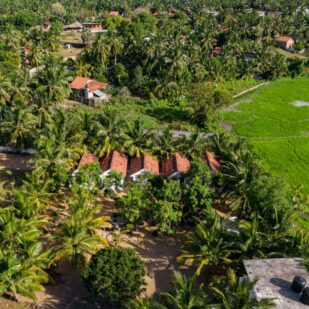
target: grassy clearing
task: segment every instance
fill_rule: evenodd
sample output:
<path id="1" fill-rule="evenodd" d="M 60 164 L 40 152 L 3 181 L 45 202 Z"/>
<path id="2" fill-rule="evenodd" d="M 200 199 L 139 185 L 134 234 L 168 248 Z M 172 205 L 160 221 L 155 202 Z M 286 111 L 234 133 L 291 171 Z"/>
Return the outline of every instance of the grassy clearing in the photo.
<path id="1" fill-rule="evenodd" d="M 236 107 L 231 111 L 223 114 L 223 119 L 233 124 L 233 129 L 236 134 L 247 138 L 252 144 L 254 150 L 262 160 L 263 164 L 270 172 L 283 177 L 295 188 L 300 185 L 304 185 L 304 191 L 309 194 L 309 106 L 299 107 L 292 106 L 295 100 L 309 102 L 309 78 L 305 77 L 296 79 L 284 79 L 273 82 L 266 86 L 258 90 L 253 94 L 247 96 L 245 101 Z"/>

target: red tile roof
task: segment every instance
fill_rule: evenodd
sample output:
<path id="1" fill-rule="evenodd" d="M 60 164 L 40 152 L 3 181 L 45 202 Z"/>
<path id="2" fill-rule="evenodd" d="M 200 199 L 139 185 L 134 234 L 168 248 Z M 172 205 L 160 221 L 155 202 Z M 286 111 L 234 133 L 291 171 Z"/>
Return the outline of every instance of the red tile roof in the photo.
<path id="1" fill-rule="evenodd" d="M 94 154 L 88 152 L 88 153 L 83 154 L 80 160 L 78 167 L 80 167 L 84 165 L 95 163 L 99 162 L 98 156 L 97 158 Z"/>
<path id="2" fill-rule="evenodd" d="M 212 53 L 215 55 L 220 55 L 222 52 L 222 47 L 217 46 L 213 48 Z"/>
<path id="3" fill-rule="evenodd" d="M 114 16 L 119 16 L 119 12 L 117 11 L 111 11 L 110 10 L 109 15 Z"/>
<path id="4" fill-rule="evenodd" d="M 274 40 L 278 42 L 287 42 L 293 38 L 286 36 L 282 36 L 280 37 L 276 37 Z"/>
<path id="5" fill-rule="evenodd" d="M 218 172 L 220 167 L 220 163 L 217 159 L 214 153 L 206 151 L 207 152 L 203 155 L 203 159 L 208 165 L 212 172 Z"/>
<path id="6" fill-rule="evenodd" d="M 113 170 L 119 173 L 122 173 L 124 177 L 126 176 L 127 172 L 128 160 L 126 156 L 116 151 L 114 151 L 106 155 L 106 157 L 101 160 L 100 165 L 103 172 L 110 170 Z"/>
<path id="7" fill-rule="evenodd" d="M 129 174 L 130 176 L 143 169 L 145 169 L 155 174 L 159 174 L 159 161 L 155 158 L 149 155 L 145 154 L 140 157 L 134 157 L 131 159 L 130 166 L 130 170 Z"/>
<path id="8" fill-rule="evenodd" d="M 103 88 L 107 85 L 106 83 L 91 79 L 83 77 L 77 77 L 72 81 L 71 86 L 72 89 L 76 89 L 78 90 L 83 89 L 87 86 L 90 91 L 94 91 L 99 90 Z"/>
<path id="9" fill-rule="evenodd" d="M 181 173 L 185 173 L 189 170 L 190 166 L 190 161 L 186 158 L 182 156 L 178 153 L 177 153 L 173 156 L 168 158 L 164 158 L 162 161 L 162 174 L 167 177 L 168 177 L 177 172 Z"/>

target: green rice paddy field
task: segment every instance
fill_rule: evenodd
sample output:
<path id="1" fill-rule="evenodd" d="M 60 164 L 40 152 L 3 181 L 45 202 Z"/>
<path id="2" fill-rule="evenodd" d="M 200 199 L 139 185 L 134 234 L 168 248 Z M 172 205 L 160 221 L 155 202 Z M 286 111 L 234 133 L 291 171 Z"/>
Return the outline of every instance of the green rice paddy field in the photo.
<path id="1" fill-rule="evenodd" d="M 253 146 L 253 148 L 262 161 L 265 168 L 274 174 L 284 177 L 291 185 L 294 189 L 302 184 L 306 194 L 309 194 L 309 77 L 303 77 L 295 79 L 283 79 L 272 82 L 251 94 L 239 99 L 241 103 L 232 105 L 229 111 L 223 112 L 223 120 L 232 124 L 233 130 L 237 135 L 247 138 Z M 297 107 L 295 104 L 302 105 Z"/>

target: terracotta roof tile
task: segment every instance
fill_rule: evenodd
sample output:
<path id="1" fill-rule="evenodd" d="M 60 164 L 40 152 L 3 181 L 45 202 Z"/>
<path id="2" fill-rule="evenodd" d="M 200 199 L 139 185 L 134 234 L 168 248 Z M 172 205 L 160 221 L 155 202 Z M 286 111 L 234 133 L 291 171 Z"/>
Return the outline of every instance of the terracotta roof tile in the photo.
<path id="1" fill-rule="evenodd" d="M 140 157 L 134 157 L 131 159 L 130 166 L 130 170 L 129 174 L 130 176 L 134 174 L 143 169 L 145 169 L 155 174 L 159 174 L 159 161 L 155 158 L 149 155 L 145 154 Z"/>
<path id="2" fill-rule="evenodd" d="M 100 160 L 100 165 L 103 172 L 110 170 L 110 169 L 123 174 L 124 178 L 125 177 L 127 172 L 128 160 L 126 156 L 116 151 L 114 151 L 106 155 L 106 157 Z"/>
<path id="3" fill-rule="evenodd" d="M 117 11 L 110 11 L 109 14 L 111 16 L 119 16 L 119 12 Z"/>
<path id="4" fill-rule="evenodd" d="M 175 155 L 168 158 L 164 158 L 162 161 L 162 174 L 167 177 L 168 177 L 177 172 L 181 173 L 185 173 L 189 170 L 190 166 L 190 161 L 186 158 L 182 156 L 178 153 L 175 154 Z"/>
<path id="5" fill-rule="evenodd" d="M 81 158 L 78 166 L 80 167 L 84 165 L 95 163 L 99 162 L 98 156 L 97 158 L 94 154 L 90 153 L 86 153 L 84 154 L 83 154 Z"/>
<path id="6" fill-rule="evenodd" d="M 291 39 L 293 38 L 286 36 L 279 36 L 281 37 L 276 37 L 274 40 L 278 42 L 287 42 Z"/>
<path id="7" fill-rule="evenodd" d="M 206 151 L 207 152 L 203 155 L 203 159 L 207 164 L 211 170 L 211 171 L 216 172 L 218 172 L 220 167 L 220 163 L 217 159 L 214 153 Z"/>
<path id="8" fill-rule="evenodd" d="M 99 90 L 103 88 L 107 85 L 106 83 L 95 80 L 83 77 L 77 77 L 72 81 L 71 86 L 71 88 L 74 89 L 79 89 L 77 90 L 83 89 L 87 86 L 88 87 L 90 91 L 94 91 Z"/>

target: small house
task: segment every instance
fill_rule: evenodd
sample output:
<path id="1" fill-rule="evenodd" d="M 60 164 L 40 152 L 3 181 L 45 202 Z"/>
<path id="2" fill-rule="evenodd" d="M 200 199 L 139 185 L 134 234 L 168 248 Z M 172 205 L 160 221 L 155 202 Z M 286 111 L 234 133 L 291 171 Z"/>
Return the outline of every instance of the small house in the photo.
<path id="1" fill-rule="evenodd" d="M 84 28 L 91 30 L 89 31 L 94 30 L 102 30 L 102 26 L 101 23 L 93 22 L 84 22 L 82 25 L 84 29 L 86 29 Z"/>
<path id="2" fill-rule="evenodd" d="M 120 153 L 116 151 L 113 151 L 109 153 L 104 157 L 100 159 L 100 165 L 102 172 L 102 177 L 104 178 L 109 176 L 111 171 L 114 171 L 118 173 L 122 174 L 123 177 L 122 182 L 123 185 L 125 178 L 127 174 L 128 163 L 128 159 L 125 155 Z"/>
<path id="3" fill-rule="evenodd" d="M 90 164 L 97 163 L 99 162 L 99 158 L 93 154 L 88 152 L 84 154 L 83 154 L 80 160 L 78 167 L 79 169 L 82 166 Z"/>
<path id="4" fill-rule="evenodd" d="M 163 158 L 162 163 L 162 175 L 168 178 L 169 179 L 174 178 L 178 178 L 184 173 L 188 172 L 190 168 L 190 162 L 189 160 L 178 153 L 170 157 L 167 157 Z"/>
<path id="5" fill-rule="evenodd" d="M 72 93 L 72 98 L 83 103 L 86 103 L 91 106 L 97 106 L 103 101 L 107 101 L 109 100 L 109 96 L 105 93 L 102 91 L 106 86 L 107 84 L 99 81 L 84 77 L 77 77 L 72 81 L 71 85 Z"/>
<path id="6" fill-rule="evenodd" d="M 293 50 L 294 44 L 295 43 L 293 39 L 291 37 L 285 36 L 279 36 L 274 39 L 278 46 L 282 48 L 282 49 L 289 50 Z"/>
<path id="7" fill-rule="evenodd" d="M 111 16 L 120 16 L 120 15 L 119 11 L 110 11 L 109 14 Z"/>
<path id="8" fill-rule="evenodd" d="M 158 175 L 160 171 L 159 170 L 159 161 L 151 155 L 146 154 L 139 157 L 134 157 L 131 159 L 129 173 L 129 178 L 134 181 L 138 181 L 139 180 L 141 175 L 148 173 L 150 173 L 154 175 Z"/>
<path id="9" fill-rule="evenodd" d="M 214 56 L 220 56 L 222 53 L 222 47 L 217 46 L 216 45 L 213 49 L 211 54 Z"/>
<path id="10" fill-rule="evenodd" d="M 77 31 L 81 31 L 83 29 L 83 25 L 79 22 L 77 21 L 71 24 L 67 25 L 64 26 L 64 30 L 67 31 L 73 30 Z"/>

